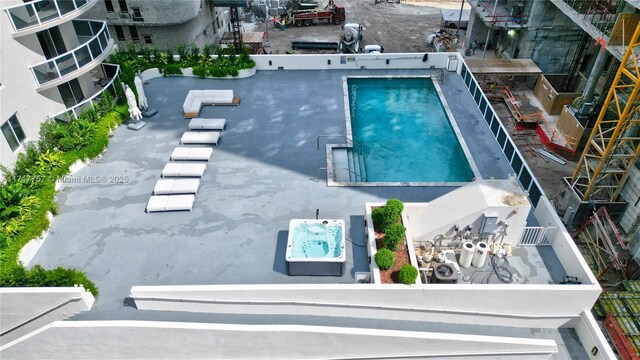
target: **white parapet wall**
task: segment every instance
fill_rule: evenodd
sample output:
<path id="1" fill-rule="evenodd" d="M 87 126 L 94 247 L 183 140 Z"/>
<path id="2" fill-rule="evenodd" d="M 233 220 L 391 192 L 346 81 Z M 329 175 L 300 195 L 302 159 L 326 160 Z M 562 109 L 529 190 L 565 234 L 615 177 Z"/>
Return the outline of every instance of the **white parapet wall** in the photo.
<path id="1" fill-rule="evenodd" d="M 84 321 L 80 322 L 56 322 L 39 331 L 0 348 L 3 359 L 42 359 L 51 358 L 51 353 L 67 359 L 155 359 L 171 357 L 185 359 L 209 359 L 232 358 L 265 359 L 310 359 L 421 358 L 431 358 L 449 356 L 464 360 L 513 359 L 549 359 L 558 352 L 556 342 L 552 340 L 426 332 L 334 327 L 290 325 L 249 325 L 136 321 Z"/>
<path id="2" fill-rule="evenodd" d="M 425 285 L 363 284 L 294 284 L 282 285 L 271 284 L 267 285 L 213 285 L 191 286 L 134 286 L 130 291 L 138 309 L 176 311 L 227 313 L 308 315 L 322 314 L 328 316 L 406 320 L 535 328 L 556 328 L 579 318 L 582 313 L 589 310 L 600 294 L 600 288 L 596 285 L 517 285 L 429 284 Z"/>
<path id="3" fill-rule="evenodd" d="M 573 328 L 574 328 L 586 352 L 590 354 L 589 360 L 615 360 L 617 357 L 590 311 L 586 311 L 581 314 L 580 318 L 566 325 Z"/>
<path id="4" fill-rule="evenodd" d="M 55 321 L 64 319 L 77 313 L 90 310 L 95 300 L 92 294 L 80 287 L 42 288 L 37 287 L 27 288 L 0 288 L 0 346 L 5 344 Z"/>
<path id="5" fill-rule="evenodd" d="M 460 53 L 428 53 L 425 60 L 425 54 L 419 53 L 394 53 L 392 54 L 323 54 L 319 55 L 313 54 L 285 55 L 252 55 L 251 58 L 255 61 L 257 70 L 319 70 L 338 69 L 342 70 L 349 69 L 431 69 L 446 69 L 450 62 L 450 56 L 456 59 L 454 71 L 459 71 L 458 67 L 462 62 Z"/>
<path id="6" fill-rule="evenodd" d="M 553 206 L 545 196 L 542 196 L 536 207 L 534 214 L 541 226 L 550 227 L 558 227 L 558 231 L 555 232 L 552 239 L 550 239 L 551 245 L 555 253 L 562 265 L 566 273 L 570 276 L 575 276 L 584 284 L 598 284 L 598 282 L 588 265 L 582 256 L 573 239 L 562 223 Z"/>

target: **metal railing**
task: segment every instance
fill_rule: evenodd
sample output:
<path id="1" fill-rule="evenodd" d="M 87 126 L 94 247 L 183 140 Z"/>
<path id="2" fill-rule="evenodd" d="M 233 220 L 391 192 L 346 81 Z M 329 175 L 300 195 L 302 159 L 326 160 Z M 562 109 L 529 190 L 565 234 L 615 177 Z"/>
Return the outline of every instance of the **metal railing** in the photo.
<path id="1" fill-rule="evenodd" d="M 99 0 L 41 0 L 22 3 L 4 8 L 3 10 L 7 12 L 11 24 L 15 32 L 42 25 L 55 20 L 59 19 L 64 16 L 85 7 L 90 7 Z"/>
<path id="2" fill-rule="evenodd" d="M 546 196 L 542 188 L 530 169 L 523 156 L 515 144 L 508 131 L 503 124 L 484 93 L 481 87 L 464 62 L 461 65 L 460 75 L 463 79 L 465 86 L 468 90 L 495 140 L 508 161 L 523 189 L 527 192 L 532 205 L 535 208 L 542 197 Z"/>
<path id="3" fill-rule="evenodd" d="M 364 146 L 361 144 L 350 138 L 346 136 L 340 135 L 318 135 L 316 141 L 318 150 L 320 147 L 320 138 L 343 138 L 352 144 L 346 144 L 348 145 L 352 147 L 353 147 L 353 144 L 359 145 L 361 153 L 364 149 Z"/>
<path id="4" fill-rule="evenodd" d="M 338 168 L 333 168 L 334 172 L 336 170 L 345 170 L 354 175 L 355 177 L 360 179 L 360 181 L 367 182 L 366 178 L 361 175 L 362 174 L 357 174 L 357 173 L 348 168 L 342 167 Z M 321 167 L 317 169 L 317 177 L 315 178 L 309 179 L 318 182 L 320 181 L 320 173 L 323 169 L 326 173 L 328 171 L 328 167 Z"/>
<path id="5" fill-rule="evenodd" d="M 119 65 L 104 63 L 100 65 L 103 67 L 103 73 L 106 73 L 105 67 L 115 67 L 115 74 L 111 77 L 109 82 L 99 91 L 89 98 L 65 110 L 53 115 L 50 115 L 49 118 L 64 121 L 68 121 L 72 117 L 76 120 L 80 114 L 88 108 L 92 108 L 95 103 L 99 103 L 101 95 L 106 91 L 111 90 L 115 95 L 117 93 L 114 87 L 114 83 L 118 76 L 120 69 Z M 114 100 L 117 98 L 114 94 Z"/>
<path id="6" fill-rule="evenodd" d="M 537 246 L 552 245 L 550 240 L 555 234 L 559 227 L 525 227 L 524 231 L 521 238 L 518 243 L 518 246 Z"/>
<path id="7" fill-rule="evenodd" d="M 502 24 L 506 26 L 517 24 L 518 25 L 522 25 L 526 24 L 528 16 L 523 14 L 513 15 L 499 14 L 499 10 L 495 7 L 496 3 L 492 0 L 490 1 L 479 1 L 477 5 L 485 10 L 480 14 L 489 22 L 493 24 Z M 510 11 L 505 8 L 504 11 Z"/>
<path id="8" fill-rule="evenodd" d="M 79 40 L 89 36 L 90 38 L 77 47 L 53 58 L 37 64 L 30 66 L 31 70 L 38 85 L 40 86 L 59 79 L 77 70 L 90 63 L 105 53 L 105 52 L 113 44 L 107 27 L 107 23 L 103 21 L 85 20 L 73 20 Z"/>

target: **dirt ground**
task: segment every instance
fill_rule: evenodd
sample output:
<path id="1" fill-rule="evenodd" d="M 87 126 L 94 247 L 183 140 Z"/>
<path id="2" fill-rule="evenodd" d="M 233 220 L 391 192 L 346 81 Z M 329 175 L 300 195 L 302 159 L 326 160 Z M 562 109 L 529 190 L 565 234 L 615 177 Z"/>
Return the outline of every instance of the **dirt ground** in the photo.
<path id="1" fill-rule="evenodd" d="M 347 22 L 361 24 L 364 28 L 361 47 L 370 44 L 375 44 L 383 46 L 385 52 L 422 52 L 427 51 L 425 40 L 428 35 L 440 29 L 441 20 L 440 9 L 459 9 L 461 4 L 460 0 L 452 1 L 447 0 L 433 1 L 406 0 L 398 4 L 385 2 L 374 4 L 374 0 L 337 0 L 336 3 L 345 6 Z M 268 31 L 268 39 L 271 46 L 266 49 L 268 53 L 284 53 L 291 50 L 291 41 L 337 41 L 341 33 L 341 26 L 331 24 L 318 24 L 307 27 L 288 27 L 283 31 L 274 28 L 270 21 L 266 23 L 257 21 L 253 24 L 244 24 L 245 31 Z M 295 53 L 302 53 L 301 49 Z M 469 8 L 468 3 L 465 8 Z"/>
<path id="2" fill-rule="evenodd" d="M 519 150 L 545 192 L 548 198 L 553 202 L 558 200 L 559 193 L 562 189 L 562 178 L 571 176 L 576 166 L 576 162 L 570 161 L 563 165 L 542 156 L 535 152 L 535 149 L 544 148 L 534 129 L 516 130 L 514 119 L 504 102 L 491 102 L 498 115 L 509 132 Z"/>
<path id="3" fill-rule="evenodd" d="M 392 1 L 375 4 L 373 0 L 337 0 L 336 3 L 344 5 L 346 12 L 347 22 L 354 22 L 363 25 L 364 29 L 361 47 L 370 44 L 382 45 L 386 53 L 405 52 L 421 52 L 430 51 L 425 42 L 427 36 L 440 29 L 441 20 L 440 9 L 459 9 L 461 4 L 460 0 L 403 0 L 399 5 Z M 533 131 L 516 131 L 513 118 L 503 103 L 494 103 L 495 107 L 527 162 L 550 199 L 553 200 L 561 189 L 561 178 L 572 174 L 576 163 L 570 162 L 563 166 L 538 154 L 533 150 L 543 146 Z M 329 24 L 318 24 L 306 27 L 288 27 L 283 31 L 274 28 L 270 20 L 266 23 L 258 21 L 243 24 L 245 31 L 260 31 L 267 32 L 270 46 L 266 48 L 268 53 L 284 53 L 291 50 L 291 41 L 337 41 L 341 33 L 341 26 Z M 465 32 L 460 30 L 460 39 L 464 38 Z M 305 50 L 297 50 L 296 53 L 310 52 Z M 466 3 L 465 10 L 470 7 Z"/>

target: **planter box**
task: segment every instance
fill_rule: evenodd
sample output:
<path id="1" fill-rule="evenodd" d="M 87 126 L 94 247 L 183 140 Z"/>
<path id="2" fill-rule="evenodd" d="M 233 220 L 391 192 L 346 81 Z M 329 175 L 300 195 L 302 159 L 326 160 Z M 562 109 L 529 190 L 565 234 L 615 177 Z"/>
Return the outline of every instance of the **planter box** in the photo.
<path id="1" fill-rule="evenodd" d="M 377 251 L 376 240 L 372 217 L 372 212 L 374 207 L 381 207 L 385 205 L 385 203 L 365 203 L 365 219 L 367 223 L 366 231 L 367 239 L 367 247 L 368 255 L 370 259 L 369 266 L 371 274 L 372 283 L 378 284 L 382 284 L 380 270 L 374 259 L 374 257 Z M 410 262 L 411 265 L 418 269 L 418 265 L 413 243 L 410 233 L 407 231 L 405 235 L 407 250 Z M 403 224 L 407 224 L 408 222 L 404 210 L 401 216 Z M 416 280 L 415 284 L 423 284 L 419 275 Z"/>

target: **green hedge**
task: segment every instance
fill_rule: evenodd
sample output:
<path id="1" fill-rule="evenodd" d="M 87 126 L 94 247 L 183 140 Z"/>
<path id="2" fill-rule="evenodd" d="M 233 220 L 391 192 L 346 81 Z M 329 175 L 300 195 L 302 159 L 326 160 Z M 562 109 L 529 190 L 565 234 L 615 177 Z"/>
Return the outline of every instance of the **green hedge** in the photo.
<path id="1" fill-rule="evenodd" d="M 385 247 L 390 250 L 395 251 L 398 245 L 404 241 L 405 237 L 405 233 L 406 229 L 402 224 L 398 223 L 394 223 L 387 227 L 385 234 L 383 238 L 383 243 Z"/>
<path id="2" fill-rule="evenodd" d="M 42 125 L 40 131 L 40 140 L 36 143 L 27 144 L 24 151 L 19 154 L 13 169 L 2 168 L 4 182 L 0 188 L 0 287 L 29 286 L 70 286 L 81 284 L 96 297 L 99 289 L 79 270 L 58 268 L 53 270 L 46 270 L 38 266 L 28 271 L 17 261 L 20 250 L 31 240 L 37 238 L 49 227 L 48 212 L 57 213 L 57 209 L 54 201 L 56 180 L 69 173 L 69 166 L 78 160 L 85 160 L 94 158 L 104 151 L 108 144 L 110 130 L 124 121 L 128 116 L 127 104 L 123 104 L 113 107 L 113 99 L 108 92 L 104 92 L 101 103 L 80 115 L 78 119 L 65 123 L 49 120 Z"/>
<path id="3" fill-rule="evenodd" d="M 143 71 L 150 68 L 158 68 L 164 76 L 173 75 L 181 75 L 184 68 L 193 67 L 193 75 L 201 78 L 214 77 L 238 76 L 239 70 L 248 69 L 255 67 L 255 63 L 249 56 L 248 48 L 244 47 L 240 53 L 236 53 L 234 46 L 228 46 L 225 50 L 218 46 L 215 50 L 218 58 L 211 58 L 212 48 L 206 45 L 201 49 L 194 44 L 178 46 L 174 49 L 168 48 L 163 51 L 145 46 L 141 47 L 130 44 L 121 48 L 109 57 L 109 62 L 119 64 L 121 68 L 120 77 L 122 82 L 134 89 L 134 76 L 137 71 Z M 180 56 L 179 60 L 174 60 L 174 53 Z"/>
<path id="4" fill-rule="evenodd" d="M 374 256 L 374 259 L 376 263 L 380 269 L 385 270 L 390 268 L 394 265 L 395 261 L 394 254 L 393 252 L 387 249 L 379 249 Z"/>
<path id="5" fill-rule="evenodd" d="M 396 199 L 391 199 L 386 202 L 385 206 L 376 208 L 372 211 L 372 219 L 375 227 L 379 232 L 386 233 L 388 227 L 395 223 L 399 223 L 401 218 L 401 214 L 403 210 L 404 206 L 400 200 Z"/>
<path id="6" fill-rule="evenodd" d="M 418 270 L 414 267 L 411 265 L 407 264 L 403 266 L 402 266 L 398 273 L 398 281 L 401 283 L 409 285 L 414 284 L 417 278 L 418 274 Z"/>

